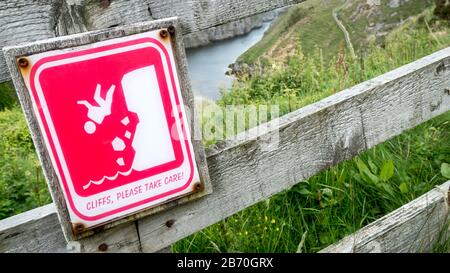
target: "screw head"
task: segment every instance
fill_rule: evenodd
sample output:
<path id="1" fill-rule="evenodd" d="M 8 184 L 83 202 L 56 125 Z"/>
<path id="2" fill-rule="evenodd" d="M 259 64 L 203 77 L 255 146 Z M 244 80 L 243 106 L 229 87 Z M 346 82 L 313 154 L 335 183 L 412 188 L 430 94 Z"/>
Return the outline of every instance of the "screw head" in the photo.
<path id="1" fill-rule="evenodd" d="M 84 225 L 80 223 L 76 223 L 75 225 L 74 223 L 73 229 L 75 233 L 80 233 L 84 231 L 85 229 Z"/>
<path id="2" fill-rule="evenodd" d="M 172 36 L 175 34 L 175 27 L 172 25 L 167 28 L 168 33 Z"/>
<path id="3" fill-rule="evenodd" d="M 166 29 L 162 29 L 159 34 L 160 34 L 161 39 L 162 38 L 164 38 L 168 37 L 169 33 Z"/>
<path id="4" fill-rule="evenodd" d="M 111 3 L 110 4 L 110 0 L 102 0 L 100 1 L 100 5 L 102 8 L 106 8 L 109 7 Z"/>
<path id="5" fill-rule="evenodd" d="M 175 220 L 171 219 L 167 221 L 166 221 L 165 225 L 170 228 L 171 227 L 172 227 L 175 222 Z"/>
<path id="6" fill-rule="evenodd" d="M 202 191 L 204 188 L 204 184 L 200 182 L 198 182 L 194 184 L 194 191 Z"/>
<path id="7" fill-rule="evenodd" d="M 28 60 L 24 57 L 20 57 L 22 58 L 19 58 L 17 62 L 20 67 L 22 68 L 26 68 L 29 64 Z"/>
<path id="8" fill-rule="evenodd" d="M 107 250 L 108 249 L 108 245 L 105 243 L 103 243 L 98 246 L 98 250 L 103 252 Z"/>

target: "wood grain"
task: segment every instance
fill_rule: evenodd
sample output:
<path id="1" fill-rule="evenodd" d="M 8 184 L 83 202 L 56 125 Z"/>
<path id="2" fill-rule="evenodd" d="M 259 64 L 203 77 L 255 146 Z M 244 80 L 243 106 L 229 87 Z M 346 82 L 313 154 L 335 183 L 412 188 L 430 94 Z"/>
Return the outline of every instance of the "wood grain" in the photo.
<path id="1" fill-rule="evenodd" d="M 209 171 L 214 190 L 213 194 L 193 203 L 177 207 L 169 211 L 139 221 L 139 231 L 143 251 L 152 252 L 169 245 L 189 235 L 290 187 L 327 168 L 348 159 L 425 121 L 450 110 L 450 96 L 444 90 L 450 86 L 450 47 L 383 75 L 343 91 L 270 122 L 272 129 L 268 131 L 256 128 L 249 131 L 243 139 L 221 143 L 207 152 Z M 266 141 L 278 133 L 279 143 L 271 145 Z M 176 220 L 173 228 L 168 228 L 161 224 L 170 219 Z"/>
<path id="2" fill-rule="evenodd" d="M 102 244 L 106 244 L 107 248 L 105 252 L 136 252 L 140 251 L 140 246 L 134 222 L 107 231 L 98 236 L 88 238 L 78 242 L 71 242 L 67 243 L 61 228 L 59 222 L 54 204 L 49 204 L 6 219 L 0 222 L 0 252 L 50 252 L 54 253 L 63 252 L 100 252 L 99 247 Z"/>
<path id="3" fill-rule="evenodd" d="M 13 45 L 21 43 L 54 37 L 55 18 L 57 18 L 57 12 L 61 5 L 59 0 L 38 1 L 14 0 L 12 1 L 0 1 L 0 48 L 7 45 Z M 0 83 L 10 79 L 9 73 L 4 59 L 2 54 L 0 54 Z"/>
<path id="4" fill-rule="evenodd" d="M 449 235 L 445 234 L 448 222 L 449 205 L 448 204 L 448 197 L 450 182 L 449 181 L 387 215 L 361 229 L 355 233 L 346 237 L 340 241 L 320 251 L 322 253 L 351 253 L 356 252 L 360 253 L 389 252 L 428 252 L 440 242 L 439 234 Z"/>
<path id="5" fill-rule="evenodd" d="M 190 87 L 190 81 L 188 75 L 186 58 L 181 33 L 179 32 L 180 26 L 176 18 L 168 18 L 161 20 L 156 20 L 102 30 L 88 32 L 39 41 L 14 47 L 4 47 L 4 53 L 16 90 L 30 130 L 32 138 L 46 178 L 54 204 L 55 204 L 65 237 L 69 241 L 75 241 L 94 234 L 96 229 L 90 229 L 78 234 L 72 233 L 72 225 L 61 185 L 51 160 L 50 154 L 47 148 L 34 110 L 33 103 L 24 80 L 29 70 L 20 70 L 16 63 L 16 59 L 21 56 L 26 56 L 45 51 L 60 49 L 84 48 L 89 47 L 93 43 L 159 29 L 167 28 L 172 25 L 175 29 L 175 33 L 170 37 L 172 46 L 174 62 L 177 67 L 176 75 L 178 76 L 182 98 L 181 102 L 187 110 L 193 109 L 194 97 Z M 111 221 L 102 226 L 105 230 L 116 226 L 172 207 L 195 199 L 211 193 L 212 189 L 209 178 L 206 158 L 201 140 L 200 129 L 196 127 L 199 123 L 193 122 L 194 115 L 187 113 L 190 132 L 196 132 L 190 135 L 199 137 L 192 140 L 193 149 L 200 180 L 204 189 L 174 200 L 169 200 L 164 204 L 122 217 L 118 220 Z"/>
<path id="6" fill-rule="evenodd" d="M 211 181 L 214 189 L 213 194 L 191 203 L 187 203 L 138 221 L 138 230 L 141 250 L 145 252 L 154 252 L 164 248 L 185 237 L 292 186 L 327 168 L 352 157 L 415 126 L 450 110 L 450 96 L 447 91 L 450 86 L 450 47 L 419 60 L 329 97 L 241 134 L 236 139 L 220 143 L 207 151 L 207 159 Z M 174 224 L 170 228 L 165 225 L 166 220 L 173 220 Z M 11 221 L 5 218 L 2 223 Z M 22 236 L 16 236 L 19 241 Z"/>
<path id="7" fill-rule="evenodd" d="M 219 0 L 212 1 L 208 0 L 181 1 L 177 0 L 168 0 L 164 1 L 156 0 L 149 0 L 149 6 L 153 18 L 162 18 L 175 16 L 179 17 L 183 28 L 183 34 L 189 33 L 206 29 L 215 26 L 230 22 L 253 15 L 276 9 L 282 7 L 303 2 L 304 0 Z"/>
<path id="8" fill-rule="evenodd" d="M 57 217 L 55 208 L 53 204 L 49 204 L 6 219 L 1 221 L 0 222 L 0 252 L 66 252 L 66 241 L 63 234 Z"/>
<path id="9" fill-rule="evenodd" d="M 162 19 L 172 17 L 179 17 L 183 34 L 199 31 L 288 5 L 302 2 L 303 0 L 198 0 L 189 1 L 175 0 L 112 0 L 108 1 L 90 0 L 9 0 L 0 2 L 0 47 L 17 45 L 23 43 L 60 36 L 103 29 L 157 19 Z M 0 54 L 0 82 L 8 81 L 10 78 L 4 58 Z"/>

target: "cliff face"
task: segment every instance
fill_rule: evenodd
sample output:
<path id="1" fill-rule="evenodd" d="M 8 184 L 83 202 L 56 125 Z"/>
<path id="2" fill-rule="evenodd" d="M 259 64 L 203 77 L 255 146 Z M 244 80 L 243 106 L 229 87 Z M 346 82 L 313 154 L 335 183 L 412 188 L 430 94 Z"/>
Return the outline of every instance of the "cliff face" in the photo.
<path id="1" fill-rule="evenodd" d="M 195 32 L 185 35 L 183 39 L 186 48 L 192 48 L 199 47 L 211 44 L 212 42 L 231 38 L 237 36 L 243 35 L 248 33 L 252 30 L 261 27 L 264 22 L 272 20 L 277 15 L 278 11 L 272 11 L 270 12 L 264 13 L 256 15 L 214 27 L 203 31 Z"/>
<path id="2" fill-rule="evenodd" d="M 68 14 L 71 16 L 62 16 L 55 28 L 57 36 L 69 34 L 127 24 L 134 23 L 142 20 L 142 18 L 154 19 L 152 16 L 155 11 L 146 6 L 146 1 L 140 0 L 124 0 L 112 2 L 109 6 L 105 7 L 95 1 L 89 0 L 66 0 L 69 4 L 61 6 L 62 14 Z M 185 35 L 184 40 L 186 48 L 193 48 L 207 45 L 215 41 L 222 40 L 245 34 L 256 28 L 261 27 L 264 21 L 272 20 L 277 15 L 277 10 L 259 14 L 236 21 L 224 24 L 201 31 L 195 32 Z M 132 6 L 129 1 L 133 2 Z"/>
<path id="3" fill-rule="evenodd" d="M 252 19 L 245 19 L 238 22 L 227 24 L 230 20 L 241 17 L 247 14 L 257 14 L 271 8 L 280 7 L 299 0 L 281 0 L 271 3 L 267 1 L 260 5 L 255 5 L 256 0 L 240 1 L 238 6 L 236 1 L 218 0 L 198 0 L 194 1 L 166 0 L 37 0 L 33 1 L 21 0 L 8 1 L 0 0 L 0 48 L 6 46 L 89 31 L 104 29 L 147 21 L 177 16 L 182 27 L 182 32 L 185 34 L 206 29 L 212 26 L 219 26 L 214 29 L 186 38 L 186 44 L 190 47 L 204 45 L 216 40 L 229 38 L 239 34 L 243 34 L 260 25 L 257 18 L 264 19 L 265 15 Z M 0 82 L 10 80 L 10 75 L 4 57 L 0 53 Z"/>

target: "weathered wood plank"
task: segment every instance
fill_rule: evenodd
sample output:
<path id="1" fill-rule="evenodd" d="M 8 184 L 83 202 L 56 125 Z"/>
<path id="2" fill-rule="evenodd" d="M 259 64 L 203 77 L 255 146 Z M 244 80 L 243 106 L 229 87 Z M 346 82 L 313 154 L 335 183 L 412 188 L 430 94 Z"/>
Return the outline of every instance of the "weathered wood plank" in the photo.
<path id="1" fill-rule="evenodd" d="M 276 9 L 282 7 L 303 2 L 305 0 L 217 0 L 213 1 L 209 0 L 198 0 L 190 1 L 168 0 L 164 1 L 156 0 L 149 0 L 149 8 L 153 18 L 158 19 L 175 16 L 179 17 L 185 34 L 206 29 L 211 27 L 220 25 L 253 15 Z"/>
<path id="2" fill-rule="evenodd" d="M 182 98 L 185 109 L 194 109 L 194 97 L 190 88 L 190 82 L 187 70 L 186 58 L 178 20 L 174 18 L 166 18 L 166 19 L 143 22 L 124 26 L 72 35 L 39 41 L 19 46 L 4 48 L 5 55 L 15 87 L 31 133 L 32 138 L 46 178 L 54 204 L 55 204 L 65 237 L 69 241 L 74 241 L 94 234 L 97 228 L 90 229 L 78 234 L 72 233 L 73 224 L 70 220 L 68 209 L 57 173 L 51 160 L 49 150 L 44 144 L 44 137 L 38 121 L 31 97 L 25 85 L 24 79 L 29 71 L 20 71 L 16 63 L 16 58 L 56 49 L 76 48 L 93 46 L 93 43 L 164 28 L 174 27 L 175 33 L 171 36 L 173 56 L 176 64 Z M 212 192 L 204 150 L 201 137 L 191 138 L 194 149 L 194 154 L 200 179 L 203 185 L 203 189 L 185 196 L 168 201 L 161 205 L 146 209 L 140 212 L 132 214 L 117 220 L 112 220 L 100 227 L 107 229 L 172 207 L 201 197 Z M 188 114 L 187 122 L 193 135 L 200 136 L 200 129 L 197 122 L 193 122 L 194 116 Z M 103 239 L 103 235 L 99 234 L 85 240 L 85 248 Z"/>
<path id="3" fill-rule="evenodd" d="M 11 45 L 53 37 L 54 37 L 54 29 L 56 14 L 61 5 L 59 0 L 37 1 L 28 1 L 22 0 L 20 1 L 0 1 L 0 48 L 7 45 Z M 0 83 L 10 79 L 9 72 L 3 57 L 3 54 L 0 54 Z"/>
<path id="4" fill-rule="evenodd" d="M 106 1 L 94 0 L 9 0 L 0 2 L 0 49 L 5 46 L 11 46 L 26 42 L 31 42 L 43 39 L 89 31 L 97 30 L 151 20 L 179 16 L 184 34 L 200 31 L 211 27 L 220 25 L 277 8 L 305 1 L 303 0 L 279 0 L 275 1 L 267 0 L 196 0 L 192 1 L 172 0 L 110 0 Z M 0 82 L 8 81 L 10 77 L 3 57 L 0 53 Z"/>
<path id="5" fill-rule="evenodd" d="M 448 215 L 449 211 L 448 200 L 450 181 L 449 181 L 387 215 L 361 229 L 355 233 L 346 237 L 340 241 L 320 251 L 321 253 L 386 252 L 429 252 L 438 241 L 439 234 L 444 231 L 448 222 Z"/>
<path id="6" fill-rule="evenodd" d="M 0 252 L 66 252 L 66 241 L 63 235 L 56 213 L 55 208 L 53 204 L 49 204 L 6 219 L 0 222 Z"/>
<path id="7" fill-rule="evenodd" d="M 344 91 L 340 92 L 321 101 L 303 108 L 270 122 L 271 127 L 260 126 L 240 135 L 240 140 L 233 140 L 222 143 L 207 151 L 209 171 L 214 190 L 213 194 L 192 203 L 182 205 L 141 220 L 138 224 L 141 249 L 146 252 L 158 251 L 183 238 L 274 194 L 286 189 L 324 169 L 350 158 L 367 149 L 425 121 L 450 110 L 450 95 L 448 91 L 450 84 L 450 47 L 417 61 Z M 9 218 L 0 222 L 0 226 L 14 226 Z M 167 220 L 175 220 L 170 228 L 165 225 Z M 16 243 L 22 243 L 22 236 L 15 236 Z M 270 137 L 280 142 L 270 142 Z M 0 239 L 0 247 L 4 244 Z"/>
<path id="8" fill-rule="evenodd" d="M 450 96 L 446 90 L 450 85 L 450 47 L 410 64 L 341 92 L 271 122 L 273 130 L 267 132 L 256 128 L 249 131 L 243 140 L 228 141 L 208 151 L 208 165 L 214 193 L 197 202 L 176 207 L 169 211 L 139 221 L 139 232 L 143 251 L 152 252 L 165 247 L 189 235 L 256 203 L 284 190 L 317 173 L 395 136 L 402 132 L 436 116 L 450 110 Z M 268 147 L 267 138 L 277 133 L 279 134 L 279 144 Z M 163 224 L 168 220 L 175 220 L 174 224 L 170 229 Z"/>
<path id="9" fill-rule="evenodd" d="M 59 222 L 54 204 L 49 204 L 6 219 L 0 222 L 0 252 L 95 252 L 99 252 L 99 246 L 103 244 L 107 246 L 105 252 L 136 252 L 140 251 L 140 245 L 137 234 L 135 223 L 131 223 L 106 231 L 99 236 L 88 238 L 79 242 L 71 242 L 68 244 L 65 239 Z"/>

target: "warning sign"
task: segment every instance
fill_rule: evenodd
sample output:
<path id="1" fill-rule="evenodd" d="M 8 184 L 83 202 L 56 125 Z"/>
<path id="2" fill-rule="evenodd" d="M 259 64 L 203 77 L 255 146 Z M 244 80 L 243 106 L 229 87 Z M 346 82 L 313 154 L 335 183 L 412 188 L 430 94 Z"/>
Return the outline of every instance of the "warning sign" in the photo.
<path id="1" fill-rule="evenodd" d="M 191 139 L 191 135 L 178 78 L 173 49 L 170 40 L 161 38 L 160 29 L 147 32 L 62 50 L 54 50 L 27 56 L 26 61 L 30 66 L 29 74 L 24 77 L 43 139 L 64 195 L 72 224 L 81 223 L 86 228 L 104 223 L 191 193 L 200 179 Z"/>

